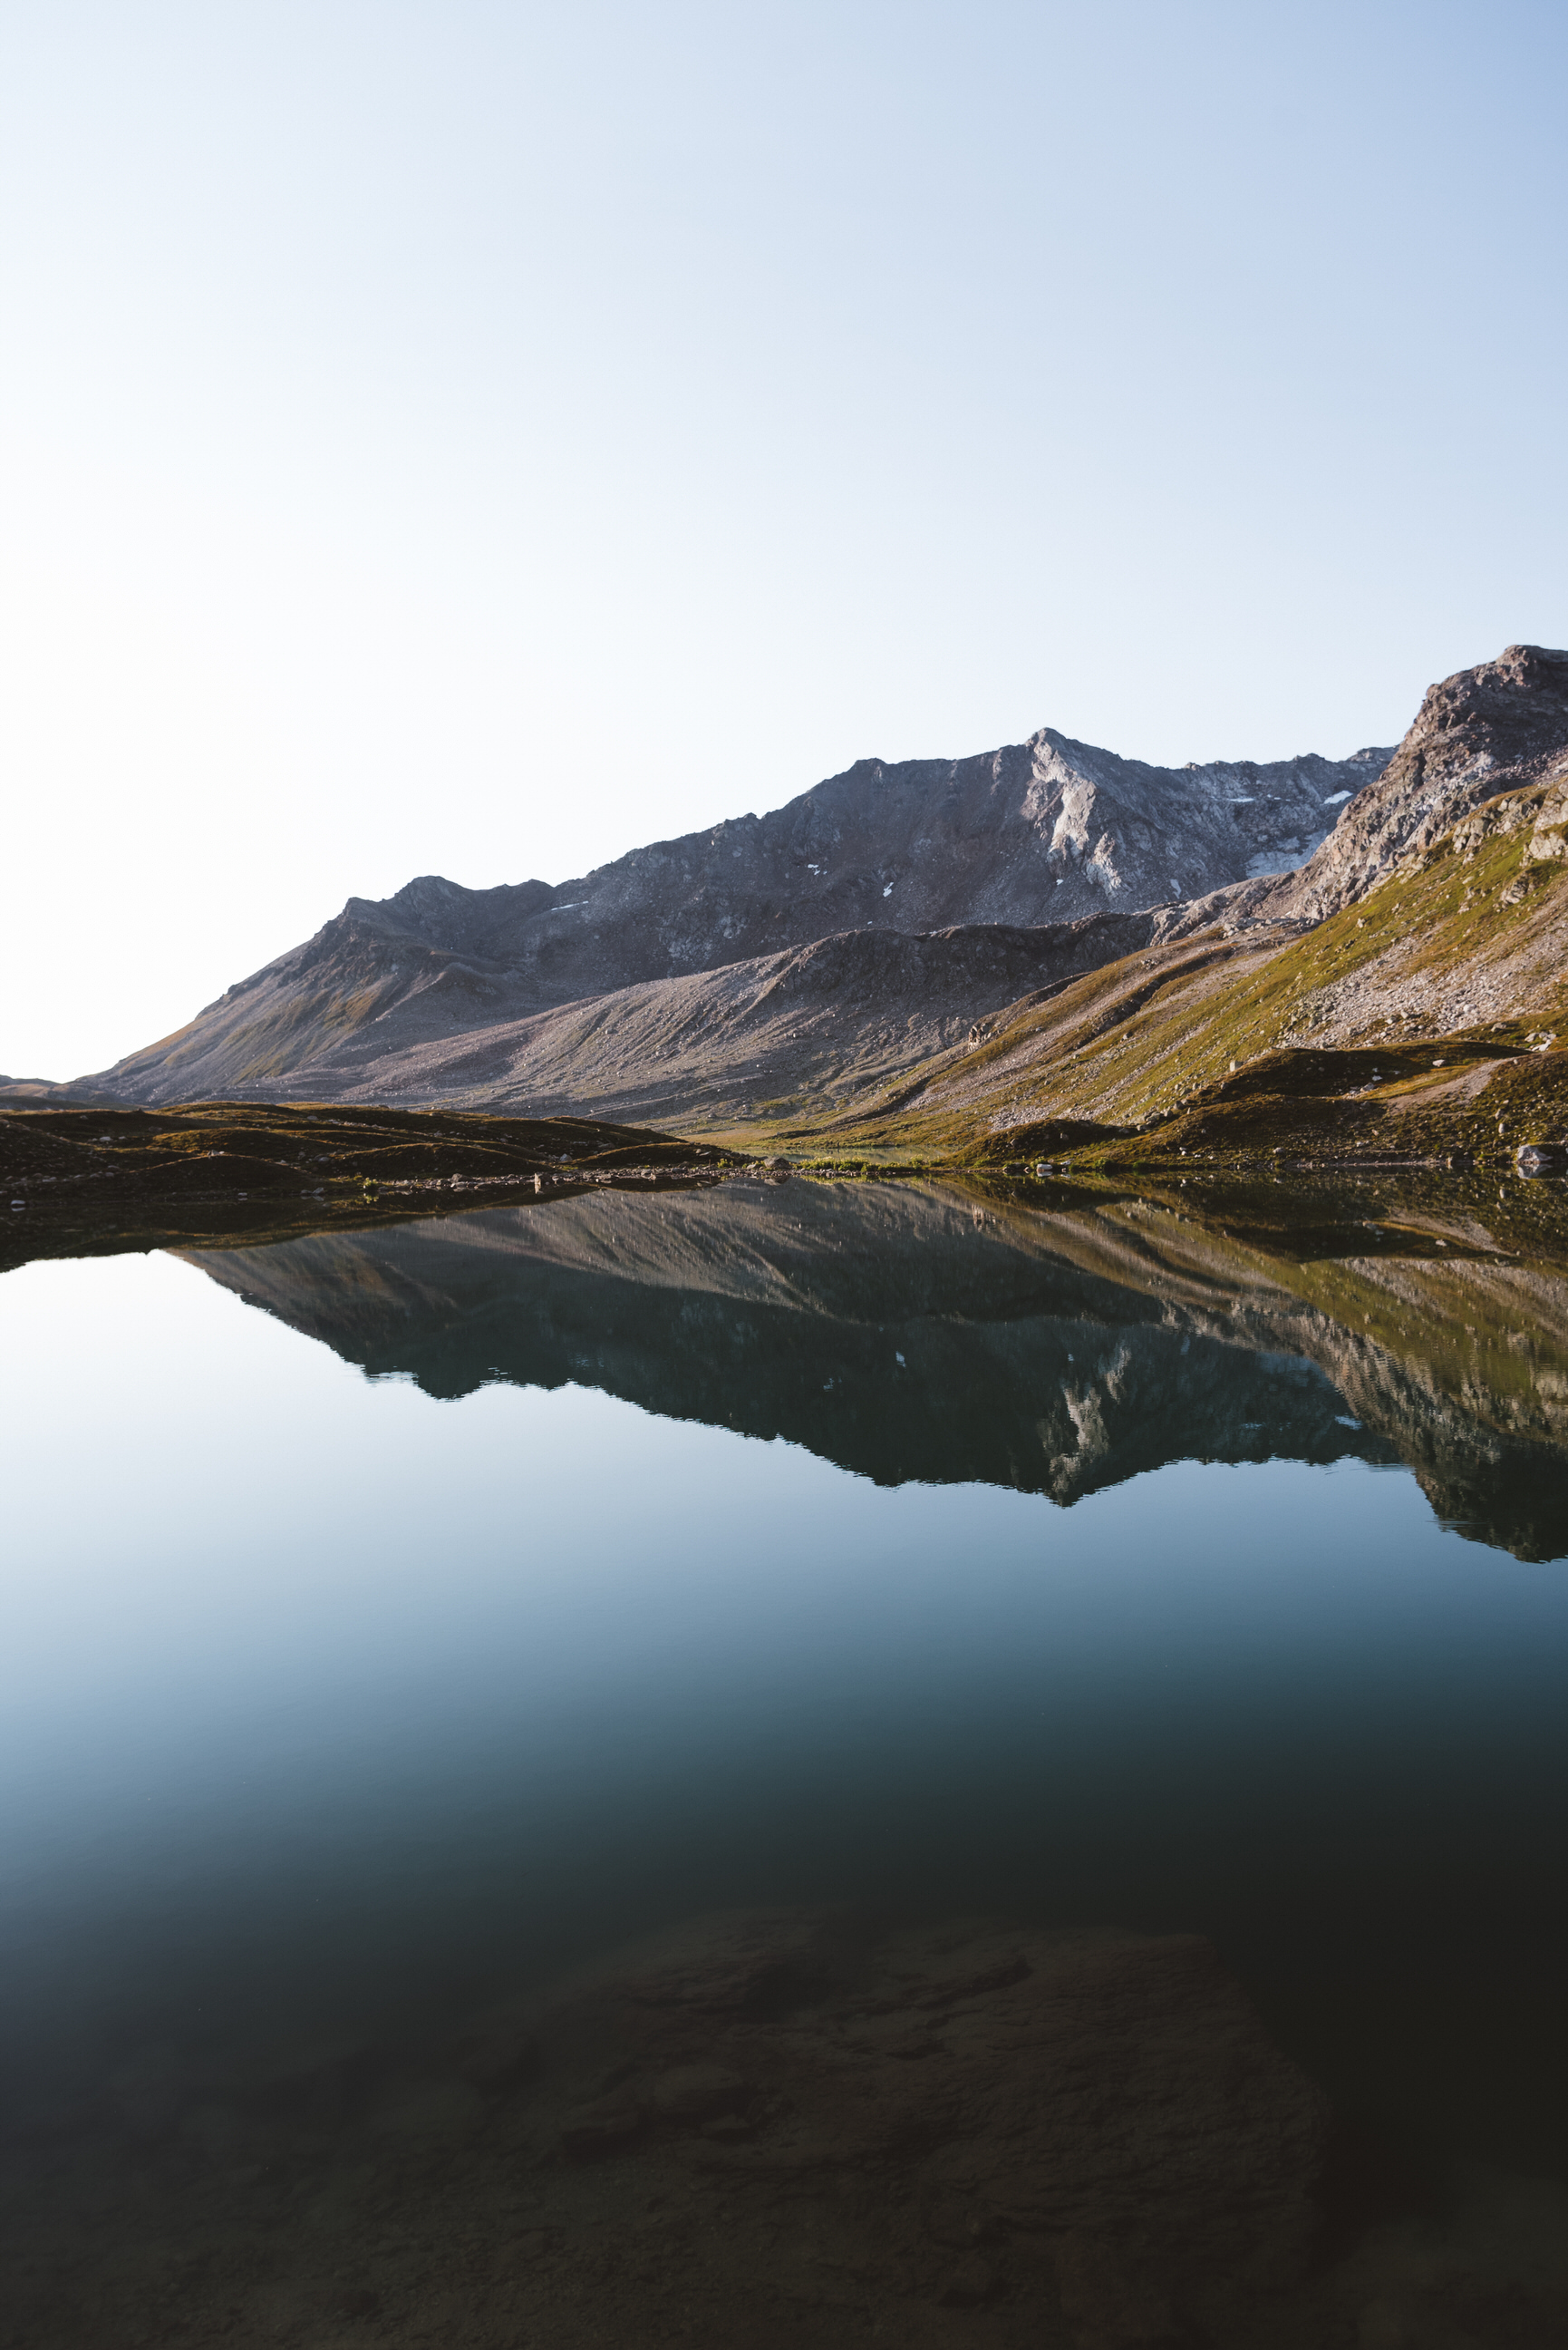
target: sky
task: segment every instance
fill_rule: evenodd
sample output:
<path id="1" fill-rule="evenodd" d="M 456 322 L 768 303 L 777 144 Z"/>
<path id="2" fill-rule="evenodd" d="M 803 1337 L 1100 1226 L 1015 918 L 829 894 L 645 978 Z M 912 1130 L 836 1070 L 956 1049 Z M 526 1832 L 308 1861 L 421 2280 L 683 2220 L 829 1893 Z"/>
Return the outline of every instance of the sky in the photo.
<path id="1" fill-rule="evenodd" d="M 1535 0 L 1310 6 L 840 0 L 784 6 L 468 0 L 0 0 L 0 1069 L 14 1076 L 83 1075 L 166 1033 L 340 909 L 433 871 L 470 885 L 572 878 L 638 844 L 781 803 L 858 757 L 967 754 L 1045 726 L 1161 764 L 1395 742 L 1431 681 L 1518 640 L 1568 644 L 1564 133 L 1568 10 Z"/>

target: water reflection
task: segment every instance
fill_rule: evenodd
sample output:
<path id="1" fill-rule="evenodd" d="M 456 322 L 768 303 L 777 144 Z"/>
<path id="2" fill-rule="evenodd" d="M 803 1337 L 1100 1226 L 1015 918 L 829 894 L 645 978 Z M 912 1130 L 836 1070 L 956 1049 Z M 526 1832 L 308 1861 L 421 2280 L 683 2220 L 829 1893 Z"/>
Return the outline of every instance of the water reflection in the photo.
<path id="1" fill-rule="evenodd" d="M 473 2345 L 971 2343 L 1007 2350 L 1556 2343 L 1568 2326 L 1568 2056 L 1560 1988 L 1568 1945 L 1568 1579 L 1563 1576 L 1568 1389 L 1562 1255 L 1447 1191 L 1379 1201 L 1174 1195 L 1011 1200 L 949 1185 L 786 1183 L 574 1200 L 148 1260 L 36 1265 L 3 1283 L 9 1635 L 0 1664 L 2 2214 L 16 2246 L 6 2344 Z"/>
<path id="2" fill-rule="evenodd" d="M 509 1210 L 253 1250 L 191 1252 L 209 1276 L 378 1376 L 406 1375 L 431 1395 L 458 1398 L 498 1378 L 542 1388 L 584 1382 L 661 1414 L 789 1440 L 877 1482 L 981 1482 L 1048 1494 L 1060 1503 L 1173 1461 L 1362 1460 L 1408 1465 L 1446 1524 L 1528 1558 L 1568 1553 L 1568 1290 L 1558 1268 L 1510 1249 L 1439 1192 L 1424 1218 L 1373 1221 L 1344 1212 L 1303 1260 L 1301 1232 L 1227 1231 L 1227 1207 L 1120 1196 L 1045 1209 L 943 1185 L 794 1182 L 643 1197 L 590 1194 L 539 1211 Z"/>

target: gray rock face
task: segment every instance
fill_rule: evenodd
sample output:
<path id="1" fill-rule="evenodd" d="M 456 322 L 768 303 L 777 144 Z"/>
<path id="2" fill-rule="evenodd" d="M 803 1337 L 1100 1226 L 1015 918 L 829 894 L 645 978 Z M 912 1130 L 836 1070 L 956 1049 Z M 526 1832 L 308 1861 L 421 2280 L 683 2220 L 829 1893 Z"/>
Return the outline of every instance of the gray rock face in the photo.
<path id="1" fill-rule="evenodd" d="M 159 1101 L 219 1094 L 286 1095 L 325 1054 L 336 1065 L 349 1036 L 366 1036 L 369 1060 L 413 1045 L 445 1045 L 456 1036 L 634 986 L 708 972 L 850 931 L 922 934 L 961 927 L 1050 928 L 1194 897 L 1259 872 L 1279 873 L 1309 856 L 1390 755 L 1372 749 L 1338 763 L 1309 755 L 1266 766 L 1246 762 L 1161 770 L 1045 731 L 1027 742 L 970 759 L 859 763 L 762 819 L 751 815 L 680 839 L 653 844 L 557 889 L 536 880 L 477 892 L 427 876 L 382 902 L 354 899 L 312 939 L 232 989 L 184 1029 L 120 1063 L 99 1082 L 132 1100 Z"/>
<path id="2" fill-rule="evenodd" d="M 1478 806 L 1520 786 L 1540 784 L 1568 769 L 1568 651 L 1513 644 L 1497 660 L 1458 673 L 1428 689 L 1416 721 L 1368 789 L 1346 804 L 1342 820 L 1309 859 L 1279 881 L 1261 880 L 1227 891 L 1220 900 L 1185 910 L 1177 927 L 1193 929 L 1222 911 L 1229 919 L 1296 919 L 1314 923 L 1361 898 L 1400 858 L 1419 853 Z M 1560 855 L 1549 825 L 1542 827 L 1541 858 Z M 1559 814 L 1555 839 L 1563 838 Z"/>
<path id="3" fill-rule="evenodd" d="M 963 760 L 863 761 L 765 817 L 745 816 L 706 834 L 647 847 L 556 892 L 549 920 L 582 919 L 569 929 L 545 930 L 538 916 L 507 937 L 506 952 L 537 963 L 541 984 L 559 988 L 584 960 L 580 939 L 609 925 L 628 962 L 597 986 L 715 967 L 788 943 L 871 926 L 919 933 L 963 924 L 1035 924 L 1073 920 L 1104 909 L 1126 911 L 1185 898 L 1255 871 L 1281 872 L 1304 859 L 1333 827 L 1345 801 L 1382 771 L 1390 753 L 1370 749 L 1341 763 L 1308 756 L 1270 765 L 1219 763 L 1171 771 L 1122 759 L 1044 729 L 1026 743 Z"/>

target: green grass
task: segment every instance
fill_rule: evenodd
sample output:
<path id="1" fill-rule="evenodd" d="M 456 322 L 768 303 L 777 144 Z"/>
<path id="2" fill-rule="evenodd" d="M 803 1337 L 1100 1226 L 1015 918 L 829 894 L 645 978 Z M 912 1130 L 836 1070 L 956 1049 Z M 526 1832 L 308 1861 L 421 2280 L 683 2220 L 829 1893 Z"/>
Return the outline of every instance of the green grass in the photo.
<path id="1" fill-rule="evenodd" d="M 977 1049 L 940 1055 L 888 1095 L 845 1113 L 770 1128 L 778 1148 L 889 1151 L 951 1165 L 995 1163 L 1033 1155 L 1123 1166 L 1210 1152 L 1218 1159 L 1386 1156 L 1421 1159 L 1556 1138 L 1568 1125 L 1557 1056 L 1530 1051 L 1542 1030 L 1568 1029 L 1568 999 L 1556 940 L 1568 902 L 1568 873 L 1527 859 L 1528 827 L 1493 833 L 1468 825 L 1388 877 L 1364 899 L 1301 936 L 1205 933 L 1172 947 L 1145 951 L 1001 1015 Z M 1356 979 L 1375 981 L 1380 990 L 1474 986 L 1478 973 L 1525 968 L 1531 956 L 1545 969 L 1512 1017 L 1442 1034 L 1367 1009 L 1361 1036 L 1334 1051 L 1312 1043 L 1313 1014 Z M 1438 1098 L 1465 1069 L 1489 1069 L 1480 1102 Z M 1335 1017 L 1355 1026 L 1355 1009 L 1342 998 Z"/>
<path id="2" fill-rule="evenodd" d="M 4 1199 L 0 1262 L 231 1234 L 247 1241 L 314 1227 L 327 1211 L 337 1228 L 462 1206 L 555 1196 L 593 1181 L 650 1183 L 710 1178 L 743 1161 L 717 1145 L 586 1119 L 526 1120 L 441 1110 L 406 1111 L 328 1105 L 247 1105 L 218 1102 L 170 1109 L 16 1107 L 0 1110 L 0 1187 Z"/>

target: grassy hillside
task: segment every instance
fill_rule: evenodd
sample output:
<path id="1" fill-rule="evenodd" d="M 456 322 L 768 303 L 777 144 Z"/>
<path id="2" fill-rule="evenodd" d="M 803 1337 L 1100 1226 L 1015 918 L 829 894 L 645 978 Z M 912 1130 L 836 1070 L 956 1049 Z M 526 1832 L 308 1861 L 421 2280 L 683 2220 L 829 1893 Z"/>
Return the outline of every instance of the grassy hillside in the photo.
<path id="1" fill-rule="evenodd" d="M 0 1266 L 47 1254 L 109 1253 L 214 1234 L 255 1241 L 317 1228 L 327 1219 L 337 1228 L 517 1198 L 555 1197 L 592 1183 L 645 1184 L 707 1179 L 735 1160 L 726 1150 L 639 1128 L 581 1119 L 533 1120 L 344 1107 L 214 1103 L 158 1112 L 120 1107 L 0 1108 Z"/>
<path id="2" fill-rule="evenodd" d="M 1459 1150 L 1492 1156 L 1568 1131 L 1568 1063 L 1557 1041 L 1568 1038 L 1568 863 L 1563 855 L 1563 786 L 1505 795 L 1465 819 L 1428 850 L 1396 868 L 1366 899 L 1304 933 L 1278 925 L 1213 931 L 1136 953 L 1066 986 L 1021 999 L 967 1045 L 937 1056 L 895 1091 L 840 1119 L 771 1124 L 780 1141 L 954 1162 L 1065 1151 L 1148 1160 L 1200 1150 L 1219 1158 L 1431 1158 Z"/>

